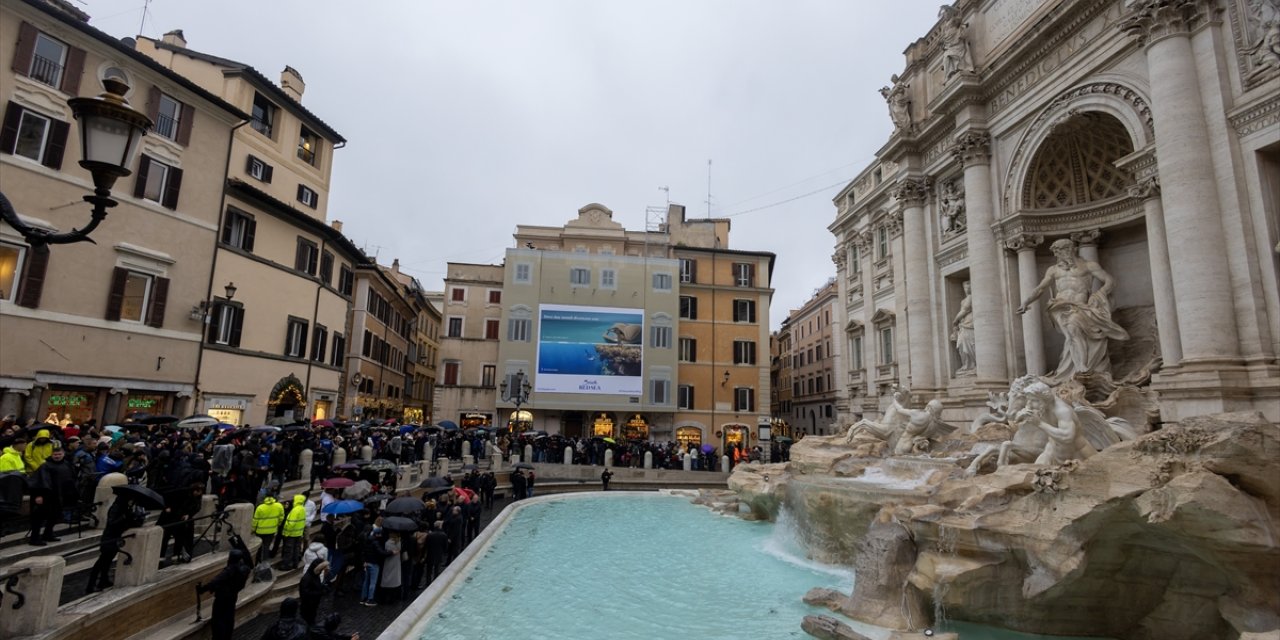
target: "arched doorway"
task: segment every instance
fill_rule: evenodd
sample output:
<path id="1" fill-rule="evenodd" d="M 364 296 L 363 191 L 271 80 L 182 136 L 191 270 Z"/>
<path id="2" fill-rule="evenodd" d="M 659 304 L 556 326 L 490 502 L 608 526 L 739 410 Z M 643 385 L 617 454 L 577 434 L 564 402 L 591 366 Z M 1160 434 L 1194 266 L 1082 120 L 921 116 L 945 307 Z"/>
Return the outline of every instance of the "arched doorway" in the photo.
<path id="1" fill-rule="evenodd" d="M 294 419 L 305 415 L 306 405 L 305 394 L 301 381 L 295 376 L 291 374 L 279 380 L 270 392 L 268 407 L 268 418 L 275 418 L 280 417 Z"/>
<path id="2" fill-rule="evenodd" d="M 637 413 L 630 416 L 623 426 L 622 434 L 625 439 L 632 440 L 649 440 L 650 426 L 648 420 L 641 414 Z"/>

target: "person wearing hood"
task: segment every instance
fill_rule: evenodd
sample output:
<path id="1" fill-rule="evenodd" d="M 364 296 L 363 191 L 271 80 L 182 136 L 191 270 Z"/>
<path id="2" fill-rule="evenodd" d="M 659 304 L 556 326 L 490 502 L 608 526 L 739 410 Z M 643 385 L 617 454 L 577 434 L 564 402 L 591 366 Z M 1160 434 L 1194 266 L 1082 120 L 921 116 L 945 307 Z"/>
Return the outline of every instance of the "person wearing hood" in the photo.
<path id="1" fill-rule="evenodd" d="M 26 474 L 25 464 L 23 458 L 23 453 L 27 445 L 27 440 L 25 435 L 20 433 L 15 436 L 10 445 L 5 447 L 2 454 L 0 454 L 0 473 L 7 472 L 16 472 L 20 474 Z"/>
<path id="2" fill-rule="evenodd" d="M 324 621 L 323 630 L 313 630 L 312 635 L 312 640 L 360 640 L 360 636 L 358 632 L 349 634 L 339 632 L 338 629 L 342 621 L 342 617 L 340 613 L 335 612 L 329 614 Z"/>
<path id="3" fill-rule="evenodd" d="M 108 512 L 107 519 L 99 544 L 99 557 L 90 570 L 86 590 L 87 595 L 114 586 L 110 576 L 111 568 L 120 549 L 123 545 L 123 536 L 130 528 L 141 526 L 145 521 L 145 512 L 135 508 L 132 499 L 123 495 L 117 496 Z"/>
<path id="4" fill-rule="evenodd" d="M 269 627 L 263 635 L 261 640 L 306 640 L 308 633 L 307 627 L 298 616 L 299 602 L 296 598 L 287 598 L 281 602 L 279 616 L 275 624 Z"/>
<path id="5" fill-rule="evenodd" d="M 226 566 L 210 582 L 196 585 L 199 593 L 215 593 L 211 617 L 212 640 L 231 640 L 234 633 L 236 604 L 239 592 L 244 588 L 252 571 L 249 565 L 250 556 L 242 549 L 232 549 L 229 554 Z"/>
<path id="6" fill-rule="evenodd" d="M 317 558 L 309 564 L 299 584 L 301 618 L 309 628 L 316 627 L 316 618 L 321 599 L 328 590 L 326 586 L 329 564 L 324 558 Z"/>
<path id="7" fill-rule="evenodd" d="M 271 496 L 267 496 L 259 506 L 255 509 L 253 517 L 253 533 L 263 541 L 258 553 L 257 563 L 261 563 L 270 558 L 270 547 L 284 519 L 284 508 Z"/>
<path id="8" fill-rule="evenodd" d="M 282 534 L 283 540 L 282 569 L 288 571 L 298 567 L 301 550 L 301 544 L 306 528 L 306 495 L 298 494 L 293 497 L 292 507 L 285 518 Z"/>
<path id="9" fill-rule="evenodd" d="M 314 561 L 318 559 L 322 560 L 329 561 L 329 551 L 323 542 L 316 540 L 308 544 L 302 558 L 302 566 L 306 567 L 310 567 Z"/>
<path id="10" fill-rule="evenodd" d="M 33 511 L 31 515 L 31 528 L 29 542 L 35 546 L 43 546 L 48 542 L 55 542 L 61 540 L 52 533 L 54 526 L 62 521 L 63 509 L 75 505 L 77 501 L 77 495 L 74 472 L 60 443 L 54 442 L 51 454 L 35 472 L 31 479 L 31 487 Z"/>
<path id="11" fill-rule="evenodd" d="M 37 433 L 35 440 L 27 446 L 23 454 L 24 464 L 28 475 L 34 474 L 44 461 L 52 454 L 53 448 L 53 443 L 51 432 L 47 429 L 40 429 Z"/>

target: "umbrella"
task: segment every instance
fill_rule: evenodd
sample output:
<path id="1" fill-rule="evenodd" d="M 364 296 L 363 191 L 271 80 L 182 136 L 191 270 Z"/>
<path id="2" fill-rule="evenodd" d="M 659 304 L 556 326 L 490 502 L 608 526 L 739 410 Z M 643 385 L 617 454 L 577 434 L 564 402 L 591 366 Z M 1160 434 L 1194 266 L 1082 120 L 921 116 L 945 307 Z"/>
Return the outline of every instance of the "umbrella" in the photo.
<path id="1" fill-rule="evenodd" d="M 180 428 L 200 428 L 217 425 L 221 421 L 206 414 L 197 414 L 184 418 L 177 422 L 176 426 Z"/>
<path id="2" fill-rule="evenodd" d="M 514 465 L 514 468 L 519 469 L 535 469 L 534 465 L 530 463 L 525 462 L 521 462 Z"/>
<path id="3" fill-rule="evenodd" d="M 415 425 L 403 425 L 399 427 L 399 433 L 403 434 L 411 432 L 415 429 Z"/>
<path id="4" fill-rule="evenodd" d="M 453 431 L 458 429 L 458 425 L 452 421 L 448 420 L 445 420 L 438 423 L 439 427 L 447 431 Z"/>
<path id="5" fill-rule="evenodd" d="M 359 470 L 362 465 L 355 463 L 344 463 L 331 467 L 335 470 L 340 471 L 346 471 Z"/>
<path id="6" fill-rule="evenodd" d="M 135 419 L 135 422 L 140 422 L 144 424 L 150 425 L 167 424 L 179 422 L 180 418 L 170 415 L 153 415 L 140 419 Z"/>
<path id="7" fill-rule="evenodd" d="M 602 441 L 613 444 L 616 444 L 616 440 L 610 437 L 604 437 Z"/>
<path id="8" fill-rule="evenodd" d="M 708 454 L 713 453 L 715 449 L 714 445 L 708 443 L 701 446 L 701 450 L 704 454 Z"/>
<path id="9" fill-rule="evenodd" d="M 451 482 L 441 476 L 433 476 L 425 479 L 419 484 L 419 488 L 425 488 L 429 489 L 440 488 L 449 488 L 452 486 Z"/>
<path id="10" fill-rule="evenodd" d="M 153 416 L 152 414 L 144 412 L 138 411 L 129 413 L 123 418 L 122 422 L 140 422 Z"/>
<path id="11" fill-rule="evenodd" d="M 346 499 L 351 499 L 358 500 L 362 499 L 370 493 L 372 486 L 369 482 L 362 480 L 347 488 L 343 489 L 342 493 L 342 497 Z"/>
<path id="12" fill-rule="evenodd" d="M 784 444 L 793 442 L 792 438 L 784 436 L 780 436 L 773 439 L 776 441 Z"/>
<path id="13" fill-rule="evenodd" d="M 537 431 L 527 431 L 520 434 L 520 437 L 536 437 L 540 433 Z"/>
<path id="14" fill-rule="evenodd" d="M 423 493 L 423 497 L 432 498 L 451 492 L 453 487 L 445 486 L 441 487 L 432 488 Z"/>
<path id="15" fill-rule="evenodd" d="M 215 426 L 220 430 L 232 430 L 237 428 L 237 426 L 232 424 L 224 423 L 220 423 Z"/>
<path id="16" fill-rule="evenodd" d="M 321 419 L 312 422 L 311 426 L 315 428 L 331 428 L 335 426 L 331 420 Z"/>
<path id="17" fill-rule="evenodd" d="M 348 478 L 337 477 L 327 479 L 322 482 L 321 485 L 323 489 L 328 489 L 343 488 L 351 486 L 355 484 L 355 481 Z"/>
<path id="18" fill-rule="evenodd" d="M 460 487 L 454 487 L 453 491 L 459 495 L 463 500 L 469 503 L 474 501 L 476 498 L 476 494 L 474 491 Z"/>
<path id="19" fill-rule="evenodd" d="M 303 431 L 309 431 L 310 427 L 303 425 L 294 425 L 290 426 L 284 427 L 282 431 L 288 433 Z"/>
<path id="20" fill-rule="evenodd" d="M 410 518 L 398 516 L 391 516 L 383 519 L 382 525 L 385 530 L 395 532 L 411 532 L 418 530 L 418 524 Z"/>
<path id="21" fill-rule="evenodd" d="M 442 427 L 435 425 L 429 425 L 422 427 L 422 431 L 433 432 L 438 432 L 443 430 Z"/>
<path id="22" fill-rule="evenodd" d="M 277 416 L 267 420 L 267 425 L 278 426 L 287 426 L 295 423 L 296 421 L 292 418 L 281 416 Z"/>
<path id="23" fill-rule="evenodd" d="M 377 494 L 369 495 L 361 499 L 365 502 L 379 502 L 390 499 L 394 496 L 384 493 L 379 493 Z"/>
<path id="24" fill-rule="evenodd" d="M 39 424 L 34 424 L 26 428 L 27 431 L 33 434 L 38 432 L 40 430 L 50 430 L 51 433 L 60 428 L 56 425 L 52 425 L 47 423 L 41 423 Z"/>
<path id="25" fill-rule="evenodd" d="M 250 430 L 251 433 L 266 433 L 270 434 L 279 433 L 281 430 L 281 428 L 277 426 L 265 425 L 261 426 L 255 427 Z"/>
<path id="26" fill-rule="evenodd" d="M 140 485 L 125 484 L 112 487 L 112 489 L 115 494 L 124 498 L 132 499 L 135 503 L 149 510 L 159 510 L 165 508 L 165 502 L 163 497 L 155 491 Z"/>
<path id="27" fill-rule="evenodd" d="M 385 459 L 374 459 L 365 466 L 365 469 L 376 471 L 383 471 L 396 469 L 395 463 Z"/>
<path id="28" fill-rule="evenodd" d="M 348 499 L 336 501 L 322 507 L 321 512 L 327 514 L 343 515 L 358 512 L 364 510 L 364 505 L 358 500 Z"/>
<path id="29" fill-rule="evenodd" d="M 103 427 L 103 430 L 108 433 L 115 433 L 120 431 L 121 427 L 117 425 L 108 425 Z"/>
<path id="30" fill-rule="evenodd" d="M 426 505 L 416 498 L 406 497 L 397 498 L 388 503 L 384 509 L 385 513 L 398 514 L 415 514 L 424 510 Z"/>

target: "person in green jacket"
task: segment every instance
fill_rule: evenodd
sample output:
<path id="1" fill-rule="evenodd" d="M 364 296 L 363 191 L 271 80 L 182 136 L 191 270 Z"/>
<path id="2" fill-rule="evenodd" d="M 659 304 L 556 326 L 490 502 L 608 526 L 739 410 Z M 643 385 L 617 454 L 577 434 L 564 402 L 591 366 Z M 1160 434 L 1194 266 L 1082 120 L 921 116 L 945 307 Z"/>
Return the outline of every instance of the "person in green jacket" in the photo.
<path id="1" fill-rule="evenodd" d="M 261 563 L 270 558 L 270 547 L 284 519 L 284 510 L 282 505 L 276 501 L 274 497 L 268 495 L 255 510 L 253 518 L 253 533 L 261 539 L 262 544 L 258 552 L 257 562 Z"/>
<path id="2" fill-rule="evenodd" d="M 22 434 L 18 434 L 14 438 L 10 446 L 5 447 L 2 454 L 0 452 L 0 472 L 16 472 L 25 474 L 25 464 L 23 458 L 23 454 L 27 443 L 26 436 Z"/>
<path id="3" fill-rule="evenodd" d="M 51 432 L 46 429 L 42 429 L 37 432 L 35 440 L 29 445 L 23 453 L 23 458 L 26 468 L 27 475 L 33 474 L 44 462 L 51 454 L 53 450 L 53 444 Z"/>
<path id="4" fill-rule="evenodd" d="M 306 513 L 305 504 L 307 497 L 301 493 L 294 496 L 292 506 L 284 522 L 283 533 L 282 569 L 288 571 L 296 568 L 300 560 L 301 547 L 306 525 Z"/>

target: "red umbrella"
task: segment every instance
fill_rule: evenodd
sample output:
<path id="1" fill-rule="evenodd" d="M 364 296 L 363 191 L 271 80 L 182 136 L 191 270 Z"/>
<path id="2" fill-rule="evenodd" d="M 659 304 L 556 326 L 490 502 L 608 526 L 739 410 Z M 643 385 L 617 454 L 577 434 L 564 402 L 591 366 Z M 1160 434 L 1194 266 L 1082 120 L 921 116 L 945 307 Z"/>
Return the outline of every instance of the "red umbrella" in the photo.
<path id="1" fill-rule="evenodd" d="M 468 503 L 475 499 L 475 494 L 472 490 L 460 487 L 454 487 L 453 490 Z"/>
<path id="2" fill-rule="evenodd" d="M 327 489 L 345 488 L 355 484 L 354 480 L 342 477 L 337 477 L 324 480 L 321 484 L 322 488 Z"/>
<path id="3" fill-rule="evenodd" d="M 311 426 L 317 428 L 330 428 L 334 427 L 333 421 L 326 419 L 322 419 L 311 422 Z"/>

